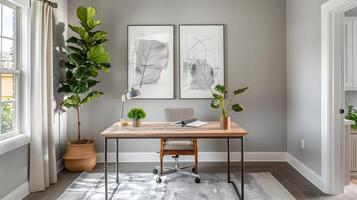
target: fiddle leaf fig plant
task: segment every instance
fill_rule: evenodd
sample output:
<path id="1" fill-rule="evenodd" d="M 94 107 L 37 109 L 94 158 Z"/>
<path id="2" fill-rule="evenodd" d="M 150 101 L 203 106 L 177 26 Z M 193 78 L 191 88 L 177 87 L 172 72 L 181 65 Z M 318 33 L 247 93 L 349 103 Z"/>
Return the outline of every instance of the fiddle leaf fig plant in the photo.
<path id="1" fill-rule="evenodd" d="M 244 93 L 248 88 L 249 87 L 246 87 L 232 91 L 232 95 L 227 102 L 226 100 L 225 102 L 225 96 L 228 92 L 227 88 L 224 86 L 219 84 L 214 88 L 213 95 L 214 98 L 211 103 L 211 107 L 215 109 L 221 108 L 222 117 L 227 118 L 232 110 L 236 112 L 240 112 L 244 110 L 242 106 L 239 104 L 234 104 L 232 105 L 234 99 L 240 94 Z"/>
<path id="2" fill-rule="evenodd" d="M 95 30 L 101 23 L 101 21 L 95 19 L 96 13 L 96 9 L 93 7 L 84 7 L 80 6 L 77 10 L 77 16 L 79 20 L 80 26 L 73 25 L 69 25 L 69 28 L 77 35 L 70 37 L 67 41 L 69 52 L 67 52 L 67 61 L 60 64 L 64 67 L 66 73 L 64 82 L 62 82 L 58 91 L 60 93 L 65 93 L 67 97 L 61 104 L 63 106 L 69 108 L 75 108 L 77 112 L 77 138 L 79 143 L 81 139 L 80 130 L 80 107 L 89 102 L 103 95 L 103 92 L 91 89 L 101 81 L 96 80 L 96 79 L 100 71 L 109 72 L 110 64 L 110 57 L 103 46 L 106 41 L 107 43 L 107 33 L 99 30 Z"/>

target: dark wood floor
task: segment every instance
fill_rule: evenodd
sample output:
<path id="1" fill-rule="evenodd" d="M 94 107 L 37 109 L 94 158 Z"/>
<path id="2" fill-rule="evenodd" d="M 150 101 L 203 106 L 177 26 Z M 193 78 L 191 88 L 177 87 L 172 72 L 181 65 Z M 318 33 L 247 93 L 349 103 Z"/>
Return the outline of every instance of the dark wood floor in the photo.
<path id="1" fill-rule="evenodd" d="M 320 199 L 326 196 L 286 162 L 247 162 L 245 168 L 247 172 L 269 172 L 293 195 L 297 199 Z M 56 200 L 65 190 L 81 173 L 72 173 L 64 170 L 58 174 L 58 183 L 50 186 L 46 191 L 42 192 L 32 193 L 25 198 L 25 200 Z M 120 167 L 121 172 L 132 173 L 139 172 L 146 173 L 151 173 L 154 166 L 157 166 L 157 163 L 122 163 Z M 226 172 L 226 165 L 223 163 L 200 163 L 200 173 L 221 172 Z M 98 164 L 92 172 L 93 173 L 103 172 L 103 164 Z M 232 172 L 239 170 L 239 163 L 232 163 Z M 110 165 L 110 168 L 114 170 L 114 165 Z"/>

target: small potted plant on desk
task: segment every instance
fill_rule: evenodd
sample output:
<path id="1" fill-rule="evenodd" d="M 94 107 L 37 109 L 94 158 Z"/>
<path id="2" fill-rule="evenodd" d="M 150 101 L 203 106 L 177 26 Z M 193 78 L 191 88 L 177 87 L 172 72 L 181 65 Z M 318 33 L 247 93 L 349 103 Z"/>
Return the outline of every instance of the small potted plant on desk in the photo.
<path id="1" fill-rule="evenodd" d="M 141 120 L 145 118 L 146 116 L 146 115 L 145 111 L 141 108 L 134 108 L 132 109 L 131 109 L 127 115 L 128 117 L 129 118 L 133 120 L 133 127 L 140 127 L 142 123 Z"/>
<path id="2" fill-rule="evenodd" d="M 229 115 L 232 110 L 236 112 L 240 112 L 243 111 L 243 107 L 239 104 L 235 104 L 231 105 L 235 97 L 240 94 L 245 92 L 248 88 L 248 87 L 243 88 L 236 90 L 235 89 L 232 93 L 233 95 L 229 98 L 228 102 L 225 102 L 225 96 L 228 92 L 227 88 L 225 86 L 221 85 L 218 84 L 214 89 L 213 96 L 214 98 L 211 103 L 211 107 L 217 109 L 217 108 L 221 108 L 221 112 L 222 114 L 220 118 L 220 123 L 222 128 L 226 130 L 230 130 L 230 117 Z"/>

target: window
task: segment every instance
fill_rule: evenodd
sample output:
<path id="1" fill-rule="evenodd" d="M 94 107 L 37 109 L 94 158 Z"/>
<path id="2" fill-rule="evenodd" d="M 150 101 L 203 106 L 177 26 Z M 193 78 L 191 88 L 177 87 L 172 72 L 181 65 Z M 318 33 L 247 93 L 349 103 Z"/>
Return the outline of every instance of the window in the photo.
<path id="1" fill-rule="evenodd" d="M 0 54 L 1 58 L 0 63 L 0 92 L 1 96 L 0 101 L 0 140 L 8 138 L 18 134 L 18 115 L 19 111 L 18 106 L 18 101 L 19 97 L 18 88 L 20 75 L 19 68 L 18 64 L 20 63 L 18 53 L 19 46 L 17 38 L 17 26 L 18 16 L 17 7 L 13 5 L 0 1 Z"/>

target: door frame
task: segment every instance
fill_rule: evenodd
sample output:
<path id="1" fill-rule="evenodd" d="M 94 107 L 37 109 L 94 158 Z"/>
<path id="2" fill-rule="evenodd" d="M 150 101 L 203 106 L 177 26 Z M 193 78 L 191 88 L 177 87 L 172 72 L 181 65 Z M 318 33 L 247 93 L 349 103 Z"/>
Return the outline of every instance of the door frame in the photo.
<path id="1" fill-rule="evenodd" d="M 343 85 L 344 75 L 344 25 L 343 20 L 344 16 L 344 12 L 357 6 L 357 0 L 330 0 L 321 5 L 321 167 L 322 191 L 329 194 L 336 194 L 343 193 L 344 185 L 345 160 L 344 137 L 344 115 L 340 115 L 340 110 L 345 103 L 342 95 L 344 91 Z"/>

